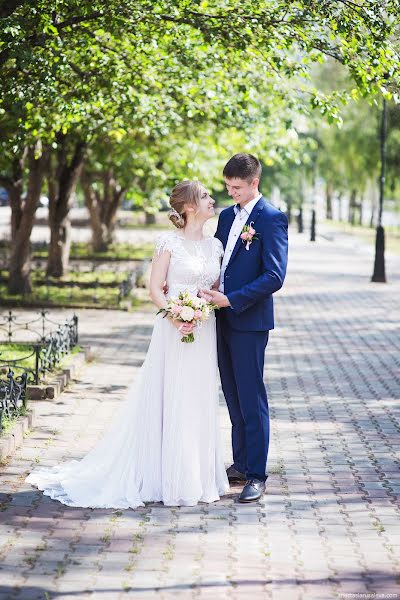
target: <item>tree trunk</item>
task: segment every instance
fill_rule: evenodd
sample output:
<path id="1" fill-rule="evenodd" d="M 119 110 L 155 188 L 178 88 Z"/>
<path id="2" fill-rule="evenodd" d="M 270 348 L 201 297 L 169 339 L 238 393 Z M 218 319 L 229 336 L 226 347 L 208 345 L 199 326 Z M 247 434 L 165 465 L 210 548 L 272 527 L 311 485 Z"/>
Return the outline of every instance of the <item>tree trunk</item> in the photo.
<path id="1" fill-rule="evenodd" d="M 333 190 L 332 185 L 329 181 L 326 185 L 326 219 L 328 220 L 332 220 L 332 200 Z"/>
<path id="2" fill-rule="evenodd" d="M 25 294 L 32 291 L 32 285 L 30 277 L 31 263 L 31 259 L 30 236 L 32 231 L 36 209 L 38 208 L 47 159 L 46 153 L 42 152 L 38 158 L 34 154 L 41 151 L 41 145 L 39 141 L 35 147 L 30 147 L 27 152 L 29 170 L 29 174 L 27 194 L 23 204 L 19 195 L 19 203 L 17 197 L 19 186 L 16 186 L 14 198 L 12 198 L 12 202 L 18 202 L 12 208 L 13 212 L 12 219 L 12 247 L 9 266 L 9 272 L 8 291 L 12 294 Z"/>
<path id="3" fill-rule="evenodd" d="M 103 175 L 103 197 L 99 192 L 93 188 L 92 182 L 93 176 L 86 172 L 82 174 L 81 181 L 83 192 L 84 190 L 85 203 L 88 209 L 92 231 L 92 247 L 95 252 L 107 251 L 109 245 L 115 241 L 115 229 L 117 217 L 117 211 L 124 193 L 125 189 L 118 185 L 113 175 L 112 170 L 107 170 Z"/>
<path id="4" fill-rule="evenodd" d="M 100 198 L 99 194 L 90 184 L 90 180 L 86 173 L 83 173 L 81 179 L 81 185 L 84 193 L 85 203 L 88 210 L 92 233 L 92 247 L 95 252 L 102 252 L 107 250 L 106 233 L 101 219 Z"/>
<path id="5" fill-rule="evenodd" d="M 363 222 L 363 198 L 361 197 L 358 205 L 359 211 L 359 225 L 362 226 Z"/>
<path id="6" fill-rule="evenodd" d="M 287 199 L 287 212 L 288 224 L 290 225 L 292 221 L 292 200 L 289 196 Z"/>
<path id="7" fill-rule="evenodd" d="M 109 185 L 110 189 L 109 194 L 109 199 L 107 204 L 103 221 L 106 227 L 106 236 L 107 244 L 112 244 L 115 240 L 115 232 L 117 220 L 117 212 L 126 189 L 118 185 L 112 172 L 109 172 Z"/>
<path id="8" fill-rule="evenodd" d="M 303 218 L 303 210 L 302 206 L 300 206 L 299 211 L 297 218 L 298 229 L 298 233 L 303 233 L 304 229 Z"/>
<path id="9" fill-rule="evenodd" d="M 47 276 L 60 277 L 68 270 L 71 240 L 71 225 L 69 215 L 71 198 L 76 187 L 83 164 L 85 154 L 86 144 L 81 141 L 75 143 L 71 160 L 67 160 L 67 140 L 65 136 L 60 140 L 57 156 L 56 182 L 57 192 L 55 198 L 49 198 L 49 223 L 51 231 L 51 235 L 47 268 Z"/>
<path id="10" fill-rule="evenodd" d="M 10 177 L 0 175 L 0 183 L 7 191 L 10 199 L 11 217 L 11 240 L 14 240 L 22 217 L 23 202 L 22 198 L 23 188 L 23 170 L 27 154 L 28 148 L 26 147 L 21 154 L 21 156 L 14 161 L 12 165 L 12 171 Z"/>
<path id="11" fill-rule="evenodd" d="M 152 225 L 156 223 L 156 217 L 155 213 L 146 212 L 145 210 L 145 225 Z"/>
<path id="12" fill-rule="evenodd" d="M 339 191 L 337 199 L 338 203 L 338 220 L 341 222 L 343 220 L 342 209 L 342 205 L 343 193 Z"/>
<path id="13" fill-rule="evenodd" d="M 54 220 L 50 222 L 51 232 L 51 236 L 48 256 L 48 260 L 46 274 L 51 277 L 61 277 L 67 272 L 69 265 L 69 258 L 71 242 L 71 225 L 68 213 L 70 211 L 65 211 L 60 206 L 60 210 L 56 212 L 56 216 Z"/>
<path id="14" fill-rule="evenodd" d="M 370 220 L 369 224 L 370 228 L 374 228 L 375 224 L 375 218 L 377 205 L 375 192 L 375 188 L 373 185 L 372 189 L 371 202 L 371 211 Z"/>
<path id="15" fill-rule="evenodd" d="M 374 202 L 371 207 L 371 213 L 369 226 L 370 228 L 374 228 L 375 218 L 375 211 L 376 207 Z"/>
<path id="16" fill-rule="evenodd" d="M 355 214 L 356 204 L 357 192 L 354 188 L 351 192 L 349 207 L 349 215 L 348 219 L 350 224 L 354 226 L 355 224 Z"/>

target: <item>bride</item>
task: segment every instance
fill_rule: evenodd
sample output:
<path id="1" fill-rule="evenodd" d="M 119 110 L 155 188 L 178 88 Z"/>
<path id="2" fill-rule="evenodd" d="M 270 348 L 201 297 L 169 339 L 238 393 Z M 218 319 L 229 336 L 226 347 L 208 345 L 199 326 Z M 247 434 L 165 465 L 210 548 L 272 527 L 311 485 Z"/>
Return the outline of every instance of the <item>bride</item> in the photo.
<path id="1" fill-rule="evenodd" d="M 212 312 L 210 318 L 194 331 L 195 341 L 191 343 L 181 343 L 181 337 L 193 331 L 193 326 L 156 315 L 153 332 L 147 355 L 137 378 L 128 391 L 126 399 L 107 432 L 90 452 L 79 461 L 73 460 L 57 466 L 37 469 L 28 476 L 26 481 L 43 490 L 44 494 L 69 506 L 107 508 L 135 508 L 147 502 L 161 502 L 169 506 L 191 506 L 201 502 L 214 502 L 229 489 L 222 453 L 217 420 L 218 410 L 217 362 L 215 316 Z M 158 240 L 153 260 L 150 282 L 150 295 L 157 308 L 165 308 L 167 303 L 163 288 L 166 281 L 169 296 L 174 297 L 184 290 L 196 295 L 200 289 L 210 289 L 218 279 L 223 248 L 219 239 L 203 236 L 203 226 L 214 214 L 214 201 L 202 185 L 195 181 L 183 181 L 174 188 L 170 199 L 171 209 L 169 216 L 177 231 L 162 234 Z"/>

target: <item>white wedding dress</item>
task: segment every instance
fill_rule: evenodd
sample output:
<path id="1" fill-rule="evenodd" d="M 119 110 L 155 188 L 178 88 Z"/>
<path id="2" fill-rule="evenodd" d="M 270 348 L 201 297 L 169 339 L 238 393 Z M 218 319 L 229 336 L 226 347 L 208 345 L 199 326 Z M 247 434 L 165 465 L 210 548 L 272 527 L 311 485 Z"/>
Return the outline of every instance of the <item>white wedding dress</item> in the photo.
<path id="1" fill-rule="evenodd" d="M 36 469 L 25 480 L 42 490 L 44 494 L 69 506 L 101 508 L 135 508 L 147 502 L 161 502 L 170 506 L 191 506 L 200 502 L 214 502 L 229 489 L 222 453 L 218 423 L 218 396 L 215 316 L 212 312 L 210 319 L 194 330 L 195 342 L 181 343 L 182 336 L 174 326 L 160 315 L 156 316 L 151 342 L 145 360 L 135 381 L 129 389 L 126 398 L 107 432 L 87 455 L 79 461 L 73 460 L 57 466 Z M 169 251 L 171 256 L 167 278 L 168 294 L 173 297 L 183 290 L 196 294 L 199 288 L 209 288 L 218 279 L 223 251 L 220 241 L 211 236 L 198 242 L 186 240 L 179 231 L 163 234 L 158 240 L 156 252 Z"/>

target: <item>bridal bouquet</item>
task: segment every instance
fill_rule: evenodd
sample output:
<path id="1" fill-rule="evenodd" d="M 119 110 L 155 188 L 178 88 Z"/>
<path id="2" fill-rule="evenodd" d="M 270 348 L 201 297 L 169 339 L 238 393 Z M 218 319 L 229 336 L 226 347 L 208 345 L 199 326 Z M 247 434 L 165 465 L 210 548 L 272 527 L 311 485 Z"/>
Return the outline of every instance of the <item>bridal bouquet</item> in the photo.
<path id="1" fill-rule="evenodd" d="M 171 298 L 168 300 L 167 307 L 159 310 L 157 314 L 164 313 L 164 318 L 168 316 L 175 320 L 185 323 L 195 324 L 199 327 L 202 323 L 208 319 L 212 311 L 218 308 L 217 306 L 206 301 L 205 299 L 192 295 L 185 291 L 186 292 L 181 292 L 177 298 Z M 191 333 L 182 337 L 181 342 L 190 343 L 194 342 L 194 337 L 193 333 Z"/>

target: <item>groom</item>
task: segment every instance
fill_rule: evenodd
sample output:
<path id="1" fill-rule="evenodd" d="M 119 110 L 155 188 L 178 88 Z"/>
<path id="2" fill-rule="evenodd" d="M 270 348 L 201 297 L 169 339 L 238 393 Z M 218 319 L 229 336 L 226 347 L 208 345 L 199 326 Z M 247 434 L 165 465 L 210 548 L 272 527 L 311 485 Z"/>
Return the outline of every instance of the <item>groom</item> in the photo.
<path id="1" fill-rule="evenodd" d="M 263 379 L 264 357 L 270 330 L 274 328 L 273 304 L 272 294 L 282 287 L 286 272 L 288 245 L 286 216 L 266 201 L 258 190 L 261 173 L 261 165 L 257 158 L 249 154 L 239 153 L 230 159 L 223 170 L 223 174 L 228 193 L 235 200 L 235 205 L 221 211 L 215 236 L 222 242 L 225 252 L 222 263 L 219 290 L 207 290 L 204 296 L 222 309 L 217 314 L 218 361 L 224 395 L 226 399 L 232 425 L 233 465 L 227 469 L 228 481 L 245 483 L 238 501 L 245 503 L 257 501 L 265 491 L 266 470 L 269 442 L 269 413 L 267 395 Z"/>

